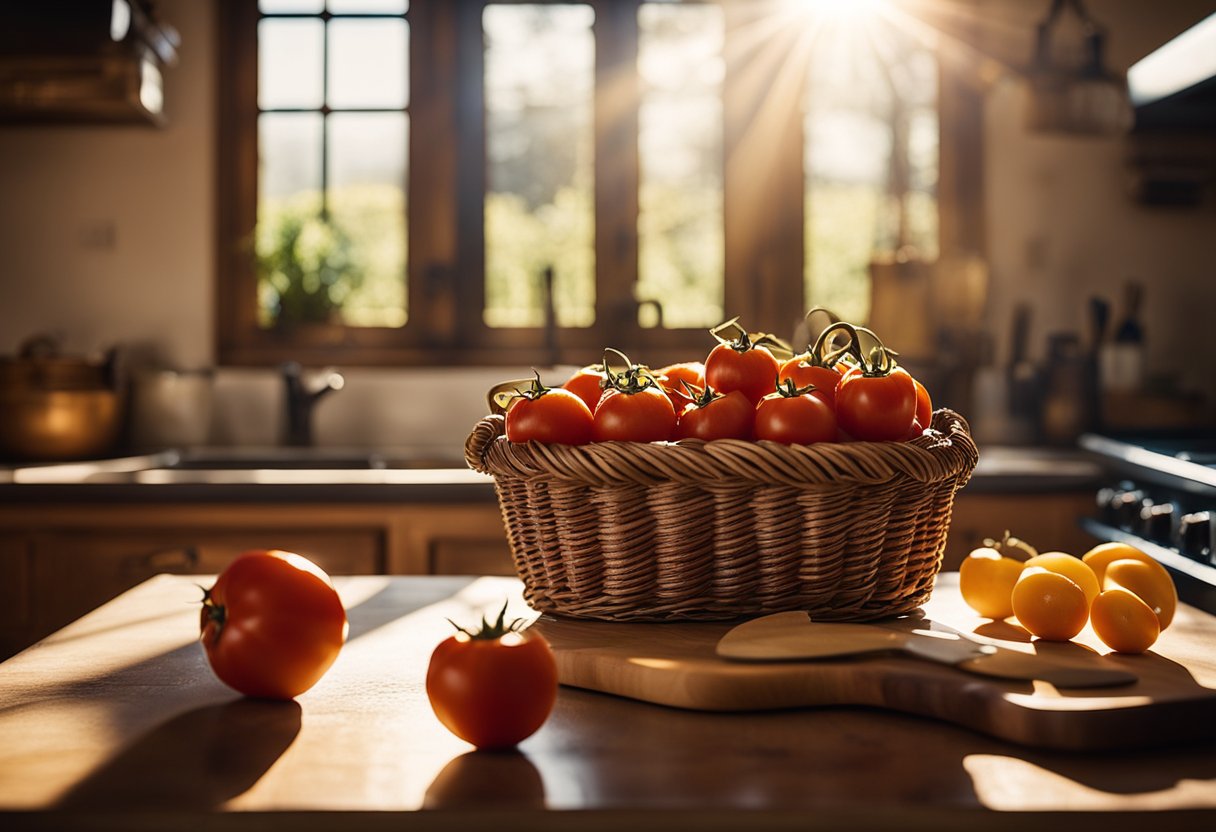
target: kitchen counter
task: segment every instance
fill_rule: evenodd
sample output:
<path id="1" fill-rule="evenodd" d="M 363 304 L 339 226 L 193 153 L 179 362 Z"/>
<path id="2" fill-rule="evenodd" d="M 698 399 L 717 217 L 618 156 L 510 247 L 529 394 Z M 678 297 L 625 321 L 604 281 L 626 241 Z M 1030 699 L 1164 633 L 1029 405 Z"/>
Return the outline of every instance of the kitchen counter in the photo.
<path id="1" fill-rule="evenodd" d="M 1164 830 L 1209 828 L 1216 820 L 1216 755 L 1211 744 L 1131 752 L 1059 753 L 1017 746 L 936 721 L 872 709 L 846 707 L 726 714 L 686 711 L 563 687 L 549 721 L 514 753 L 478 753 L 445 731 L 432 714 L 422 685 L 430 650 L 452 630 L 446 619 L 468 624 L 509 597 L 515 613 L 525 613 L 515 579 L 375 576 L 336 579 L 351 620 L 350 640 L 328 675 L 293 704 L 245 700 L 215 681 L 195 640 L 199 576 L 156 576 L 0 666 L 0 823 L 6 829 L 472 829 L 817 829 L 970 830 L 977 829 Z M 1163 657 L 1184 639 L 1213 638 L 1216 620 L 1190 609 L 1158 644 Z"/>
<path id="2" fill-rule="evenodd" d="M 0 465 L 0 502 L 78 501 L 83 502 L 423 502 L 495 502 L 492 478 L 468 469 L 457 453 L 356 452 L 333 449 L 206 449 L 190 452 L 168 451 L 103 460 L 46 465 Z M 981 448 L 979 463 L 965 489 L 967 494 L 1040 493 L 1095 490 L 1101 478 L 1101 467 L 1082 452 L 1070 449 L 992 446 Z"/>

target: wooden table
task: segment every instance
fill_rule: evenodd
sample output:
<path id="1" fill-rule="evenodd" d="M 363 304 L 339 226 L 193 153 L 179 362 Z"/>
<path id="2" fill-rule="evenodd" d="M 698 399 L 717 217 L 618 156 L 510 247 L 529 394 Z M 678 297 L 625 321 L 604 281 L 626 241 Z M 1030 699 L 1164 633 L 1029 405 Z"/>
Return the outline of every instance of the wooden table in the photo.
<path id="1" fill-rule="evenodd" d="M 517 581 L 498 578 L 358 577 L 337 580 L 351 619 L 350 641 L 326 678 L 292 704 L 244 700 L 215 680 L 195 639 L 200 578 L 159 575 L 0 666 L 0 829 L 477 829 L 821 829 L 976 830 L 1077 828 L 1149 831 L 1216 828 L 1216 748 L 1209 744 L 1163 750 L 1093 755 L 1028 750 L 935 721 L 870 709 L 842 708 L 734 714 L 685 711 L 564 687 L 551 718 L 513 753 L 477 753 L 439 725 L 422 686 L 430 651 L 451 629 L 446 619 L 469 624 L 507 597 L 522 609 Z"/>

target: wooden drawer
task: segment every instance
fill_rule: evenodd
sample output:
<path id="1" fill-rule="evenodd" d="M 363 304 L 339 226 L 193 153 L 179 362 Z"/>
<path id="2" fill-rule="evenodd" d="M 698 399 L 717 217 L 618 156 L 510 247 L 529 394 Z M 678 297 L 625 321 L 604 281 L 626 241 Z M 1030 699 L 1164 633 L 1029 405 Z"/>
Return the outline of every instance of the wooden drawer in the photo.
<path id="1" fill-rule="evenodd" d="M 331 575 L 374 574 L 382 571 L 383 533 L 378 530 L 289 530 L 270 528 L 233 531 L 190 530 L 107 530 L 101 533 L 78 531 L 37 534 L 34 539 L 32 594 L 34 601 L 36 637 L 42 637 L 135 585 L 159 573 L 189 574 L 218 572 L 243 551 L 260 548 L 277 548 L 295 552 L 311 559 Z"/>
<path id="2" fill-rule="evenodd" d="M 441 537 L 431 540 L 429 573 L 441 575 L 490 575 L 515 577 L 516 573 L 507 542 L 504 536 L 490 539 L 462 539 L 458 537 Z"/>

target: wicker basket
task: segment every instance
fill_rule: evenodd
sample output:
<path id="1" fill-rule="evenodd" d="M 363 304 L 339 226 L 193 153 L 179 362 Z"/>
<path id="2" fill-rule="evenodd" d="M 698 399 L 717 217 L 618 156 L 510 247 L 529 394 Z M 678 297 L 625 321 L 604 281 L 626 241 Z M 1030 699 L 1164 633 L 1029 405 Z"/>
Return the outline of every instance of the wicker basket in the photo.
<path id="1" fill-rule="evenodd" d="M 469 466 L 494 478 L 513 557 L 529 603 L 541 612 L 603 620 L 710 620 L 801 609 L 822 620 L 865 620 L 909 611 L 927 601 L 940 565 L 955 493 L 969 478 L 979 456 L 964 418 L 946 409 L 935 412 L 932 431 L 910 442 L 790 446 L 769 442 L 683 440 L 677 443 L 603 442 L 578 447 L 506 441 L 502 415 L 483 417 L 468 438 L 464 449 Z"/>

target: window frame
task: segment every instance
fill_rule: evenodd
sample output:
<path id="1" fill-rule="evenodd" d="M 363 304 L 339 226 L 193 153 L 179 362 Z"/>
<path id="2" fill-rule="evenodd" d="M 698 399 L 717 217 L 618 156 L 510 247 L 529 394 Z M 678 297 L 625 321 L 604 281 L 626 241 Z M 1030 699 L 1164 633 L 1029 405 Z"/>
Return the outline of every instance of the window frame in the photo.
<path id="1" fill-rule="evenodd" d="M 219 6 L 217 251 L 215 296 L 217 360 L 220 365 L 269 366 L 289 360 L 362 366 L 506 365 L 584 364 L 599 361 L 605 346 L 613 346 L 657 366 L 704 353 L 708 337 L 704 329 L 641 328 L 632 289 L 638 275 L 639 148 L 638 10 L 643 0 L 585 0 L 595 11 L 594 194 L 596 323 L 586 328 L 488 328 L 483 323 L 485 252 L 484 221 L 485 160 L 482 13 L 489 0 L 413 0 L 409 6 L 409 140 L 407 174 L 407 323 L 398 329 L 309 323 L 284 331 L 258 327 L 252 242 L 258 200 L 257 0 L 222 0 Z M 726 71 L 723 88 L 724 309 L 751 329 L 787 336 L 803 310 L 804 229 L 802 107 L 775 108 L 757 93 L 772 79 L 756 75 L 739 35 L 773 3 L 718 0 L 724 9 Z M 982 184 L 982 93 L 959 73 L 939 72 L 939 257 L 983 253 Z"/>

